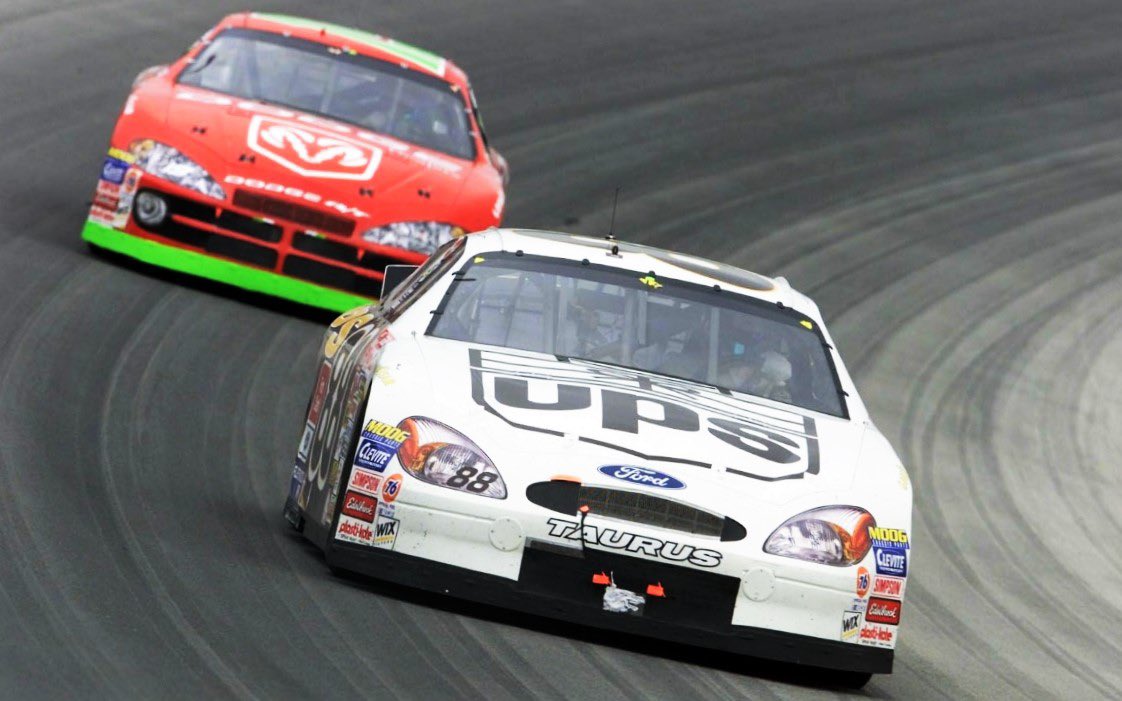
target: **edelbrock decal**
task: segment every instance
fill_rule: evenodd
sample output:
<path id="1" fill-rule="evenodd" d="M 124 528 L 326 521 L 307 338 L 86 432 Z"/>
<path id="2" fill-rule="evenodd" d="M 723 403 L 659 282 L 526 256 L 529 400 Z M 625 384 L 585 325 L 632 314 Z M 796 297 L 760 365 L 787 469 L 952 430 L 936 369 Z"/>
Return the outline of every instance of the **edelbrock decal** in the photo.
<path id="1" fill-rule="evenodd" d="M 474 402 L 515 428 L 555 435 L 575 434 L 584 442 L 607 447 L 647 460 L 723 469 L 728 473 L 768 481 L 797 478 L 819 472 L 819 448 L 815 419 L 786 409 L 769 406 L 709 386 L 591 361 L 472 347 L 468 352 Z M 698 437 L 708 438 L 703 448 L 693 451 L 698 458 L 648 454 L 651 446 L 699 444 Z"/>
<path id="2" fill-rule="evenodd" d="M 605 465 L 597 469 L 600 473 L 619 480 L 641 485 L 665 489 L 683 489 L 686 485 L 672 476 L 654 469 L 627 465 Z"/>
<path id="3" fill-rule="evenodd" d="M 579 523 L 551 517 L 547 522 L 550 528 L 549 535 L 589 544 L 594 544 L 635 554 L 641 554 L 673 562 L 687 562 L 695 566 L 708 568 L 717 567 L 721 562 L 723 556 L 720 552 L 652 537 L 638 535 L 615 529 L 585 524 L 583 528 L 583 534 Z"/>

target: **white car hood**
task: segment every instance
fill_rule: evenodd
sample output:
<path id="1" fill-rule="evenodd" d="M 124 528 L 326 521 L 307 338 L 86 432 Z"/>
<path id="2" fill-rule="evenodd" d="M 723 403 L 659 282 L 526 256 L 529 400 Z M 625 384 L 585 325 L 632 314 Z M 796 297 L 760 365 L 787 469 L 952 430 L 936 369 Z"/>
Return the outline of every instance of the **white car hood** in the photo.
<path id="1" fill-rule="evenodd" d="M 597 469 L 606 466 L 640 466 L 676 480 L 685 486 L 676 489 L 635 483 L 634 488 L 652 487 L 674 498 L 720 510 L 731 516 L 753 505 L 779 505 L 814 494 L 840 493 L 853 484 L 866 423 L 832 417 L 695 383 L 610 365 L 541 354 L 417 336 L 387 346 L 372 394 L 370 416 L 395 423 L 409 415 L 431 417 L 455 428 L 477 443 L 500 470 L 511 492 L 524 492 L 526 486 L 561 474 L 587 483 L 626 489 L 627 480 Z M 377 407 L 394 407 L 394 416 L 380 416 Z"/>

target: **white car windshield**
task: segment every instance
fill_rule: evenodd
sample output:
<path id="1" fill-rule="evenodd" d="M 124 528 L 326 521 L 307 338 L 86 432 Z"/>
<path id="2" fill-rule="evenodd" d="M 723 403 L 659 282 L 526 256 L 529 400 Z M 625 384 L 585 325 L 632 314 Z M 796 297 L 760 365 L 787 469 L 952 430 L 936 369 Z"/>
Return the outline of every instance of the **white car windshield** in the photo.
<path id="1" fill-rule="evenodd" d="M 342 51 L 314 42 L 254 30 L 230 29 L 220 34 L 178 75 L 178 83 L 289 107 L 335 119 L 467 160 L 476 156 L 467 103 L 459 90 L 448 82 L 372 58 Z"/>
<path id="2" fill-rule="evenodd" d="M 716 288 L 611 267 L 539 256 L 494 253 L 476 256 L 454 275 L 455 280 L 435 316 L 428 333 L 441 338 L 520 349 L 612 364 L 699 382 L 837 416 L 847 416 L 834 363 L 816 323 L 792 309 Z"/>

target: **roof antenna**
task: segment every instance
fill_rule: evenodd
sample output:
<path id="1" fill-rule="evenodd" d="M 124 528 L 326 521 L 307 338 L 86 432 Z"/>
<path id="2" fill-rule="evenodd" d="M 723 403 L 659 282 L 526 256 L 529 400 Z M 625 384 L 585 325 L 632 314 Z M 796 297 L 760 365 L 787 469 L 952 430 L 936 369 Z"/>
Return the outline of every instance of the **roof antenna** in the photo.
<path id="1" fill-rule="evenodd" d="M 614 240 L 614 224 L 618 202 L 618 196 L 621 188 L 618 185 L 615 189 L 609 231 L 605 238 L 609 240 Z"/>
<path id="2" fill-rule="evenodd" d="M 617 185 L 615 189 L 613 200 L 613 204 L 610 222 L 609 231 L 605 238 L 612 243 L 609 256 L 619 256 L 619 246 L 615 243 L 614 230 L 614 224 L 618 202 L 618 196 L 621 188 Z"/>

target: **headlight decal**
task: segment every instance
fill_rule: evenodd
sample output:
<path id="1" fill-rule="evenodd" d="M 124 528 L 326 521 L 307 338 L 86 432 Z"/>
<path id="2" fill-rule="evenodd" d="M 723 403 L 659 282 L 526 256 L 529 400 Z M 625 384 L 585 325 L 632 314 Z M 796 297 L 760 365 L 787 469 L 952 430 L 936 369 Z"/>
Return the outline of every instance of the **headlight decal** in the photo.
<path id="1" fill-rule="evenodd" d="M 396 453 L 403 468 L 416 478 L 429 483 L 467 493 L 504 500 L 507 495 L 506 485 L 497 468 L 479 446 L 458 431 L 436 420 L 424 417 L 408 417 L 397 426 L 407 437 Z"/>
<path id="2" fill-rule="evenodd" d="M 136 166 L 157 177 L 216 199 L 225 199 L 226 195 L 223 189 L 204 168 L 173 147 L 150 139 L 133 142 L 129 150 L 134 157 Z"/>
<path id="3" fill-rule="evenodd" d="M 776 529 L 765 542 L 764 551 L 771 554 L 833 566 L 851 566 L 863 560 L 871 548 L 870 530 L 876 527 L 875 519 L 866 510 L 851 506 L 828 506 L 809 510 L 787 520 Z"/>
<path id="4" fill-rule="evenodd" d="M 369 229 L 363 232 L 362 237 L 366 242 L 427 254 L 433 253 L 439 246 L 464 233 L 464 229 L 449 224 L 430 221 L 419 221 L 417 222 L 399 222 Z"/>

